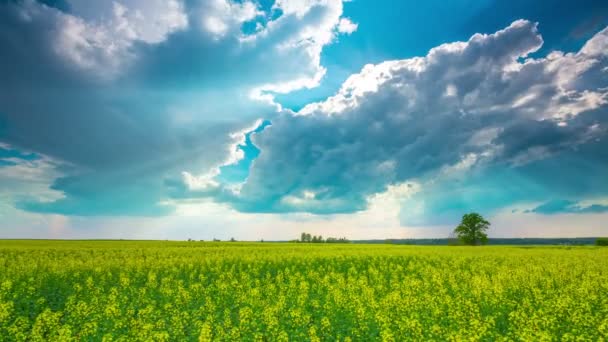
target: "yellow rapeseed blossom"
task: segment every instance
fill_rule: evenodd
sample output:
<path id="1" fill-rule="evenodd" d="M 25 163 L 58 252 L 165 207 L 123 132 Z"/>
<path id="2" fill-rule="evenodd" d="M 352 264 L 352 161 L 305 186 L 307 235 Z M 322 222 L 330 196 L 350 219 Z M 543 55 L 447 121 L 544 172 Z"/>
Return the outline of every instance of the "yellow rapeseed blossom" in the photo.
<path id="1" fill-rule="evenodd" d="M 442 247 L 379 245 L 337 245 L 274 243 L 137 242 L 132 241 L 0 241 L 0 341 L 393 341 L 608 341 L 608 249 L 592 247 L 534 247 L 500 246 L 478 247 Z"/>

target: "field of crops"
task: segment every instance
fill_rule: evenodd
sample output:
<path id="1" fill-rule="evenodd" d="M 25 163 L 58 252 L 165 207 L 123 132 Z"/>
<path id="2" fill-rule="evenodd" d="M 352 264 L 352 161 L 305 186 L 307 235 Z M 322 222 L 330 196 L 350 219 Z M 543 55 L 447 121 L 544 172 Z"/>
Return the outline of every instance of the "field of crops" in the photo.
<path id="1" fill-rule="evenodd" d="M 0 341 L 102 340 L 106 341 L 225 340 L 294 341 L 447 340 L 608 340 L 608 249 L 599 247 L 437 247 L 386 245 L 261 243 L 91 241 L 0 241 Z"/>

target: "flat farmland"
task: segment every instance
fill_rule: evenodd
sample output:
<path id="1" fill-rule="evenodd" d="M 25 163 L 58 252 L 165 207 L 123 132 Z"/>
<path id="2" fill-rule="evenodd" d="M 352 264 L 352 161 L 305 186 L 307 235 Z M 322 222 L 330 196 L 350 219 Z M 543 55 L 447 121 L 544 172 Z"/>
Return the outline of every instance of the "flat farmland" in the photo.
<path id="1" fill-rule="evenodd" d="M 469 247 L 342 244 L 132 241 L 72 241 L 0 240 L 0 341 L 173 341 L 256 340 L 260 341 L 481 340 L 608 340 L 608 249 L 599 247 L 543 247 L 499 246 Z"/>

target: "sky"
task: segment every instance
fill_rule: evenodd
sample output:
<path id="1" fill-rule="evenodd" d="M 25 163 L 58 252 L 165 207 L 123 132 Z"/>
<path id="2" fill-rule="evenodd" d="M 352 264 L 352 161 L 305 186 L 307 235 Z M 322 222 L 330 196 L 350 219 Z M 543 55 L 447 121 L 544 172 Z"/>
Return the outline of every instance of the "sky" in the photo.
<path id="1" fill-rule="evenodd" d="M 571 237 L 608 236 L 608 2 L 591 0 L 500 1 L 496 0 L 413 1 L 265 0 L 130 0 L 108 1 L 64 0 L 0 0 L 0 238 L 52 238 L 191 239 L 284 240 L 298 238 L 301 232 L 354 239 L 415 238 L 446 238 L 466 212 L 479 212 L 491 222 L 490 237 Z"/>

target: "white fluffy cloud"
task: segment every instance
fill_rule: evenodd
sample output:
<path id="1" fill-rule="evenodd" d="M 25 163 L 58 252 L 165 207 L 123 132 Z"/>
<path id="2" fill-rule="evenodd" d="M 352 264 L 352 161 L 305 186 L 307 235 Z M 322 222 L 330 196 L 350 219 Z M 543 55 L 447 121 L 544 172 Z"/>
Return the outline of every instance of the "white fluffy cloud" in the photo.
<path id="1" fill-rule="evenodd" d="M 163 1 L 143 1 L 135 0 L 98 2 L 93 4 L 89 1 L 70 0 L 71 13 L 65 13 L 43 6 L 32 0 L 27 0 L 22 7 L 22 15 L 31 20 L 46 20 L 50 17 L 56 17 L 56 39 L 53 44 L 55 52 L 70 62 L 83 69 L 92 71 L 105 78 L 110 78 L 121 72 L 121 67 L 130 62 L 134 57 L 133 45 L 139 42 L 150 44 L 157 44 L 165 41 L 170 33 L 188 28 L 188 19 L 182 2 L 177 0 Z"/>
<path id="2" fill-rule="evenodd" d="M 240 3 L 234 2 L 227 0 L 212 0 L 201 3 L 202 28 L 212 34 L 217 39 L 221 38 L 229 32 L 240 32 L 242 24 L 259 16 L 265 13 L 260 11 L 255 3 L 250 1 L 244 1 Z"/>
<path id="3" fill-rule="evenodd" d="M 491 35 L 476 34 L 467 42 L 460 42 L 442 45 L 431 50 L 426 57 L 391 61 L 375 65 L 366 65 L 360 73 L 351 76 L 343 85 L 337 94 L 325 101 L 308 105 L 300 113 L 338 113 L 357 107 L 361 101 L 369 101 L 368 97 L 374 96 L 385 83 L 390 83 L 384 88 L 401 87 L 401 95 L 411 107 L 422 107 L 441 94 L 450 99 L 442 99 L 443 111 L 450 111 L 454 104 L 457 109 L 471 114 L 490 113 L 514 109 L 521 115 L 536 119 L 547 119 L 568 117 L 606 104 L 606 91 L 600 85 L 587 83 L 583 78 L 599 64 L 605 65 L 602 54 L 606 47 L 605 39 L 608 35 L 608 28 L 598 33 L 577 53 L 552 52 L 546 58 L 519 60 L 540 48 L 543 42 L 534 24 L 520 19 L 503 30 Z M 530 74 L 541 77 L 535 80 L 530 78 Z M 582 85 L 592 89 L 579 89 Z"/>
<path id="4" fill-rule="evenodd" d="M 24 159 L 19 157 L 4 158 L 0 158 L 0 203 L 4 203 L 8 205 L 13 205 L 18 201 L 27 199 L 46 202 L 58 199 L 62 197 L 61 192 L 49 188 L 55 179 L 63 175 L 61 168 L 66 166 L 61 163 L 46 156 L 37 156 L 33 158 Z M 0 149 L 11 149 L 10 145 L 0 143 Z M 8 165 L 2 165 L 2 162 L 8 162 Z"/>
<path id="5" fill-rule="evenodd" d="M 342 33 L 350 34 L 356 31 L 358 27 L 358 24 L 354 23 L 348 18 L 341 18 L 339 22 L 337 30 Z"/>
<path id="6" fill-rule="evenodd" d="M 342 21 L 343 2 L 334 0 L 278 0 L 273 6 L 273 10 L 279 10 L 284 14 L 276 20 L 268 22 L 265 28 L 253 35 L 247 37 L 246 42 L 252 42 L 270 40 L 277 42 L 273 48 L 278 60 L 293 60 L 292 70 L 298 70 L 292 79 L 272 81 L 259 84 L 253 88 L 251 94 L 253 98 L 264 100 L 279 106 L 274 102 L 272 93 L 279 93 L 284 94 L 299 89 L 316 87 L 326 73 L 326 69 L 321 64 L 321 54 L 323 47 L 331 43 L 337 33 L 345 33 L 339 29 Z M 292 34 L 286 35 L 286 31 Z"/>
<path id="7" fill-rule="evenodd" d="M 93 73 L 97 78 L 106 81 L 119 77 L 127 78 L 134 62 L 146 64 L 153 47 L 167 41 L 172 34 L 186 31 L 194 39 L 198 39 L 198 49 L 209 50 L 207 60 L 211 63 L 219 63 L 234 59 L 250 58 L 256 63 L 273 63 L 277 60 L 292 61 L 290 67 L 266 73 L 265 78 L 250 86 L 249 93 L 256 99 L 272 100 L 271 95 L 261 93 L 286 93 L 300 88 L 316 86 L 326 72 L 320 63 L 320 55 L 323 47 L 331 42 L 336 34 L 353 32 L 357 25 L 342 17 L 342 0 L 312 1 L 278 1 L 266 13 L 255 1 L 211 0 L 201 0 L 186 2 L 180 0 L 162 1 L 122 0 L 93 3 L 81 0 L 68 0 L 69 11 L 65 12 L 43 5 L 35 0 L 27 0 L 11 9 L 18 11 L 20 19 L 32 27 L 43 23 L 51 33 L 48 42 L 56 55 L 62 58 L 68 66 Z M 245 23 L 256 24 L 253 32 L 242 30 Z M 269 64 L 254 66 L 261 70 L 271 68 Z M 169 43 L 168 48 L 180 48 Z M 253 70 L 244 70 L 246 75 Z M 246 62 L 245 68 L 252 68 Z"/>

